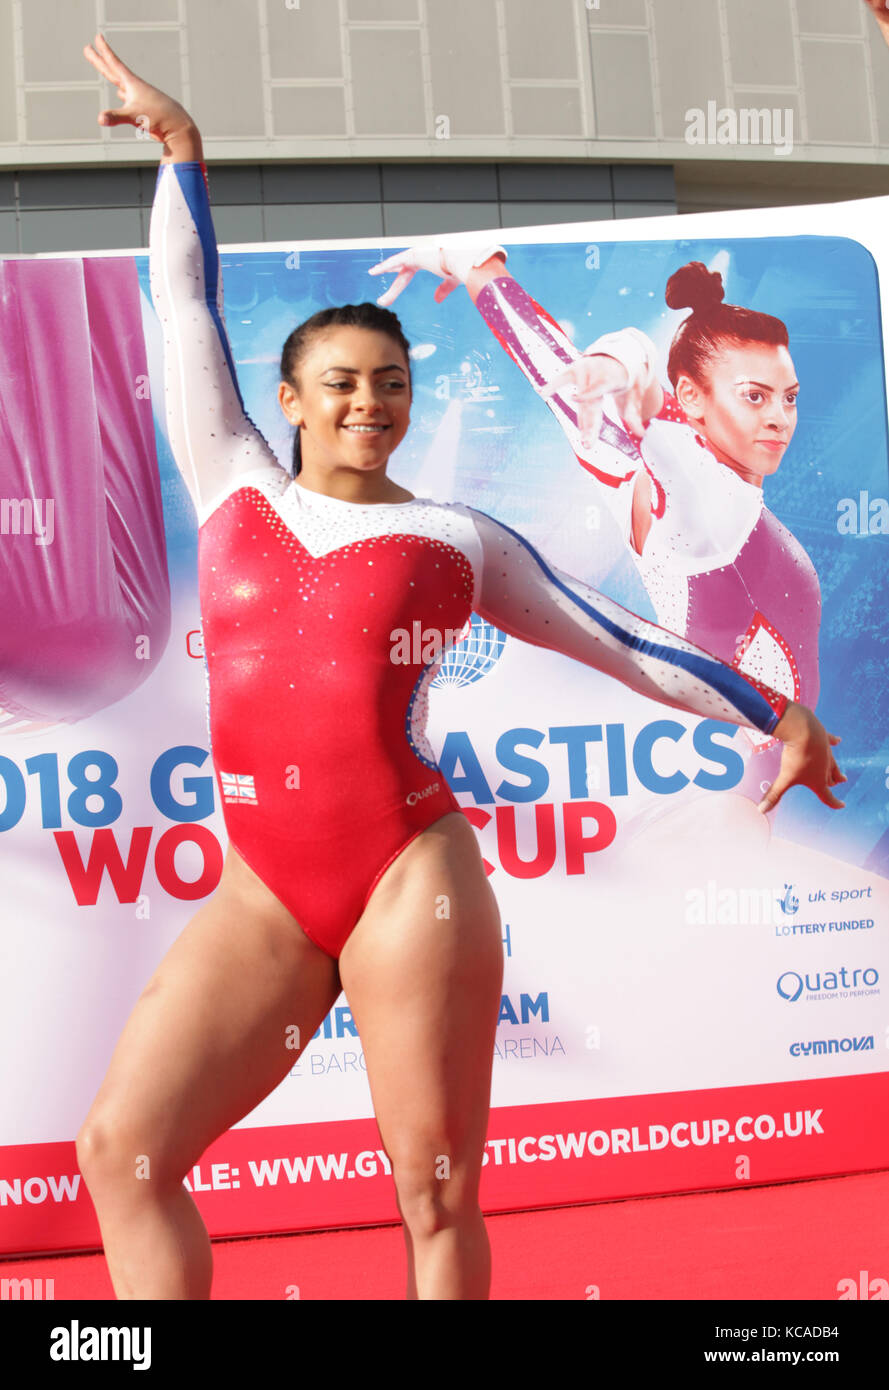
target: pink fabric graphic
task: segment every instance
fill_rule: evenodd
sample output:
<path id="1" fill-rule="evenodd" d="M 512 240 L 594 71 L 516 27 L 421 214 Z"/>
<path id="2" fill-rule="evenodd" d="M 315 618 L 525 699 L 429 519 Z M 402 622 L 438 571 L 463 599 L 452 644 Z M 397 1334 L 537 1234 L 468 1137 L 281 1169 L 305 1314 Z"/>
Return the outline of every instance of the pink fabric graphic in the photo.
<path id="1" fill-rule="evenodd" d="M 132 258 L 0 261 L 0 592 L 4 617 L 0 631 L 0 729 L 24 728 L 35 722 L 77 722 L 118 701 L 136 689 L 156 667 L 170 635 L 170 599 L 164 527 L 137 272 Z"/>

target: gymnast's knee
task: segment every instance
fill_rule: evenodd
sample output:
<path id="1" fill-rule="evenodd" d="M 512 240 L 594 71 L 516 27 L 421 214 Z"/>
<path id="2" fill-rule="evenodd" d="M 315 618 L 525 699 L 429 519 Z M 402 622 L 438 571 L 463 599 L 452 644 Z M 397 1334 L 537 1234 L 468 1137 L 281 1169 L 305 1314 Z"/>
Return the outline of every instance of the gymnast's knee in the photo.
<path id="1" fill-rule="evenodd" d="M 413 1159 L 393 1160 L 393 1171 L 398 1207 L 405 1225 L 415 1239 L 429 1238 L 446 1229 L 451 1229 L 477 1217 L 479 1213 L 477 1177 L 470 1177 L 462 1166 L 451 1161 L 443 1146 L 441 1152 Z"/>
<path id="2" fill-rule="evenodd" d="M 188 1168 L 168 1153 L 163 1145 L 152 1141 L 149 1125 L 107 1107 L 87 1116 L 76 1138 L 75 1145 L 79 1170 L 94 1201 L 112 1194 L 118 1199 L 133 1200 L 150 1199 L 171 1188 L 180 1186 Z"/>

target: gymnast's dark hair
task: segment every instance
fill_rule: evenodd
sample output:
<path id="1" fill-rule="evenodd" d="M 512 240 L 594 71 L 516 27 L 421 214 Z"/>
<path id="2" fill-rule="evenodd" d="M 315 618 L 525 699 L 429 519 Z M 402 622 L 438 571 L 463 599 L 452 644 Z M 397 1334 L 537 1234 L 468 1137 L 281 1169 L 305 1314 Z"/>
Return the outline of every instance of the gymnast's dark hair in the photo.
<path id="1" fill-rule="evenodd" d="M 286 340 L 282 352 L 280 368 L 281 379 L 298 387 L 297 371 L 316 334 L 331 326 L 354 326 L 384 332 L 400 344 L 408 360 L 408 379 L 410 383 L 410 345 L 404 334 L 398 317 L 389 310 L 370 301 L 359 304 L 348 304 L 319 311 L 294 329 Z M 294 477 L 301 471 L 300 431 L 297 427 L 294 438 L 291 470 Z"/>
<path id="2" fill-rule="evenodd" d="M 789 347 L 788 330 L 782 320 L 763 313 L 724 303 L 723 277 L 717 272 L 710 272 L 703 263 L 695 261 L 687 264 L 671 276 L 667 283 L 665 297 L 668 307 L 676 309 L 691 307 L 692 312 L 679 326 L 670 349 L 667 370 L 674 391 L 681 376 L 686 375 L 699 385 L 706 385 L 709 367 L 725 345 L 734 346 L 750 343 Z"/>

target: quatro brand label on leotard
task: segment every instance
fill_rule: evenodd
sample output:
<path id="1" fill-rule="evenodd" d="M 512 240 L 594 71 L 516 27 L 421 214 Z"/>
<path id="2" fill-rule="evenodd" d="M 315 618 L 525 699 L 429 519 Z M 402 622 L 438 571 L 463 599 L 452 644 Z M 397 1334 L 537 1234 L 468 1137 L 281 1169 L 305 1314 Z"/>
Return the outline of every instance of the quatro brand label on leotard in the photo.
<path id="1" fill-rule="evenodd" d="M 227 774 L 220 771 L 219 775 L 221 783 L 224 801 L 232 803 L 258 805 L 257 801 L 253 775 Z"/>
<path id="2" fill-rule="evenodd" d="M 420 800 L 438 791 L 440 783 L 436 782 L 417 792 L 410 792 L 406 798 L 406 804 L 413 806 Z"/>

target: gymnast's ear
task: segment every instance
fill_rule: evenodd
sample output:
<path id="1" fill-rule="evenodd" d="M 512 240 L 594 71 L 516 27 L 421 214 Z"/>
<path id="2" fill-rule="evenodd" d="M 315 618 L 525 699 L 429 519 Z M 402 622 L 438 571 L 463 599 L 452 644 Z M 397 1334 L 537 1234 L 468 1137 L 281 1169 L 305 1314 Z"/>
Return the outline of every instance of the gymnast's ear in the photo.
<path id="1" fill-rule="evenodd" d="M 294 386 L 290 383 L 282 380 L 279 384 L 278 393 L 278 400 L 284 414 L 290 424 L 297 427 L 304 423 L 298 394 Z"/>
<path id="2" fill-rule="evenodd" d="M 686 375 L 681 374 L 677 383 L 675 392 L 677 400 L 687 416 L 698 421 L 703 418 L 704 410 L 705 392 L 701 386 Z"/>

